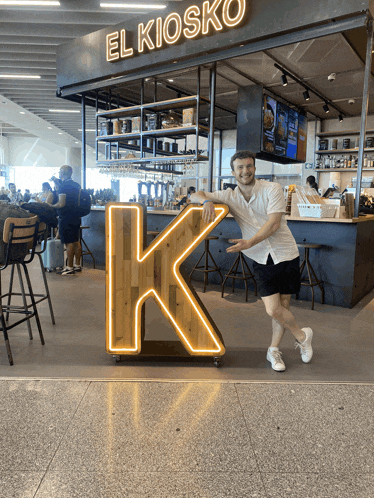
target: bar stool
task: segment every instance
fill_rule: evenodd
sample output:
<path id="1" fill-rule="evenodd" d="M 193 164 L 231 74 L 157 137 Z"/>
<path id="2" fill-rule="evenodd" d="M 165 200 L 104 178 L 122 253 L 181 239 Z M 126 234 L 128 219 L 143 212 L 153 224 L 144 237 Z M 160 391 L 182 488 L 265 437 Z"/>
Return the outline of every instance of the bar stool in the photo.
<path id="1" fill-rule="evenodd" d="M 38 256 L 40 266 L 44 285 L 45 293 L 34 293 L 34 297 L 41 298 L 35 301 L 35 305 L 47 299 L 48 301 L 52 324 L 55 324 L 55 320 L 53 310 L 49 289 L 47 281 L 45 268 L 41 256 L 45 251 L 47 246 L 48 232 L 47 227 L 45 223 L 40 223 L 38 231 L 38 240 L 42 238 L 40 250 L 35 249 L 34 253 Z M 15 264 L 12 264 L 8 293 L 3 295 L 2 297 L 8 296 L 8 300 L 7 305 L 10 306 L 12 296 L 22 296 L 24 301 L 24 305 L 26 309 L 30 308 L 32 304 L 27 304 L 25 298 L 31 295 L 24 292 L 22 278 L 20 281 L 21 293 L 13 292 L 13 285 Z M 30 338 L 32 338 L 30 323 L 29 321 L 28 324 Z M 9 318 L 9 310 L 6 314 L 6 322 Z"/>
<path id="2" fill-rule="evenodd" d="M 243 256 L 242 252 L 239 253 L 232 266 L 227 274 L 225 274 L 225 278 L 222 284 L 222 292 L 221 297 L 224 297 L 224 287 L 227 280 L 229 278 L 233 279 L 232 283 L 233 293 L 235 288 L 235 279 L 244 280 L 245 289 L 246 293 L 246 303 L 248 299 L 248 289 L 247 280 L 253 279 L 254 284 L 255 288 L 255 296 L 257 296 L 257 284 L 255 278 Z M 239 270 L 239 263 L 241 266 L 241 270 Z M 237 275 L 241 273 L 241 276 Z"/>
<path id="3" fill-rule="evenodd" d="M 27 264 L 32 262 L 34 257 L 38 234 L 38 216 L 29 218 L 6 218 L 3 233 L 3 240 L 7 247 L 4 264 L 0 268 L 0 272 L 4 270 L 10 265 L 16 265 L 20 280 L 21 289 L 23 289 L 22 277 L 20 267 L 22 266 L 26 280 L 33 310 L 29 310 L 26 306 L 26 297 L 23 293 L 23 298 L 24 306 L 19 306 L 11 305 L 3 306 L 2 302 L 1 287 L 0 281 L 0 321 L 8 356 L 9 364 L 13 365 L 12 355 L 7 331 L 25 321 L 29 322 L 31 318 L 35 316 L 39 333 L 41 344 L 44 345 L 44 339 L 29 274 L 27 268 Z M 8 326 L 3 313 L 12 313 L 25 315 L 25 317 Z M 13 253 L 17 252 L 16 244 L 27 244 L 28 249 L 25 254 L 17 256 Z M 25 260 L 27 253 L 29 253 L 29 259 Z M 30 335 L 31 329 L 28 330 Z M 31 333 L 30 339 L 33 338 Z"/>
<path id="4" fill-rule="evenodd" d="M 223 279 L 220 269 L 216 263 L 209 249 L 209 244 L 210 240 L 217 240 L 220 238 L 217 236 L 207 236 L 204 240 L 204 251 L 201 256 L 197 263 L 193 268 L 190 274 L 189 278 L 189 282 L 191 282 L 192 275 L 196 271 L 204 273 L 204 284 L 203 291 L 205 294 L 206 288 L 208 281 L 208 274 L 211 272 L 218 272 L 222 283 Z M 204 265 L 199 266 L 200 262 L 205 256 Z M 211 259 L 212 265 L 209 265 L 209 258 Z"/>
<path id="5" fill-rule="evenodd" d="M 90 255 L 93 261 L 93 269 L 95 269 L 95 259 L 92 253 L 87 244 L 84 240 L 82 235 L 82 231 L 85 229 L 89 229 L 91 227 L 89 226 L 80 226 L 80 239 L 82 250 L 81 261 L 81 265 L 83 268 L 83 256 L 88 255 Z M 86 249 L 84 251 L 83 249 L 83 245 L 84 245 Z"/>
<path id="6" fill-rule="evenodd" d="M 324 291 L 323 282 L 318 279 L 312 266 L 309 260 L 309 253 L 310 249 L 318 249 L 322 247 L 322 245 L 309 243 L 297 243 L 298 247 L 304 248 L 304 258 L 300 266 L 300 271 L 301 285 L 311 287 L 312 295 L 312 305 L 311 309 L 314 310 L 314 286 L 318 286 L 321 292 L 321 304 L 324 304 Z M 303 273 L 306 266 L 308 277 L 303 279 Z M 298 295 L 295 296 L 298 298 Z"/>
<path id="7" fill-rule="evenodd" d="M 157 237 L 159 235 L 160 231 L 147 231 L 147 237 L 148 235 L 153 237 L 153 239 Z"/>

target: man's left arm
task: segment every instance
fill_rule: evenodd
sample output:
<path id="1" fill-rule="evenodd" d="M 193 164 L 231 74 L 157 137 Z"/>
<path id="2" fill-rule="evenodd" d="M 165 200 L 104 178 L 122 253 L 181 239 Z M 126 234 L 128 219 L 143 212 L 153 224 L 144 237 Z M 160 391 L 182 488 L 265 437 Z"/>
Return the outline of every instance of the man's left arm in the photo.
<path id="1" fill-rule="evenodd" d="M 236 244 L 226 249 L 226 253 L 240 252 L 246 249 L 248 249 L 254 246 L 273 235 L 277 231 L 281 225 L 281 220 L 283 212 L 275 213 L 268 214 L 268 220 L 251 239 L 247 240 L 243 239 L 230 239 L 229 242 Z"/>

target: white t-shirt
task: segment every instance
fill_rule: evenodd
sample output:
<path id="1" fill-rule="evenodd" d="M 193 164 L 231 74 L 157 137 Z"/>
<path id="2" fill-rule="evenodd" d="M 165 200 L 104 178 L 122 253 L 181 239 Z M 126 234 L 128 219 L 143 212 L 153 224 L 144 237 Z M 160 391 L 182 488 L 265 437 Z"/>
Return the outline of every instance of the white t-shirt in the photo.
<path id="1" fill-rule="evenodd" d="M 295 241 L 285 219 L 286 204 L 282 188 L 279 184 L 256 179 L 251 198 L 248 203 L 237 186 L 234 190 L 229 188 L 226 190 L 216 191 L 212 193 L 206 193 L 206 197 L 215 202 L 226 204 L 229 208 L 231 213 L 237 222 L 242 232 L 242 238 L 246 240 L 250 240 L 268 220 L 268 215 L 274 213 L 283 213 L 280 228 L 268 238 L 249 249 L 242 251 L 246 256 L 260 264 L 266 264 L 269 252 L 275 264 L 285 261 L 289 261 L 294 259 L 300 255 Z"/>

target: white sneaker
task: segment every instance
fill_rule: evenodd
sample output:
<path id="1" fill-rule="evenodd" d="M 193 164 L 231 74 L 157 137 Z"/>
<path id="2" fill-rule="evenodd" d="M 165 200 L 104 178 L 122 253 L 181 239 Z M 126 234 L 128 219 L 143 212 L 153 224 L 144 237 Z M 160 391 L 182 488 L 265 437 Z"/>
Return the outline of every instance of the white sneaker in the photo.
<path id="1" fill-rule="evenodd" d="M 282 354 L 277 347 L 273 347 L 268 349 L 267 354 L 267 359 L 271 364 L 272 368 L 276 371 L 284 371 L 286 368 L 281 356 Z"/>
<path id="2" fill-rule="evenodd" d="M 295 348 L 300 348 L 301 356 L 303 362 L 308 364 L 311 360 L 313 356 L 313 350 L 311 344 L 313 336 L 313 332 L 311 328 L 307 327 L 307 328 L 300 329 L 305 333 L 306 337 L 303 343 L 298 343 L 300 342 L 296 341 L 295 346 Z"/>

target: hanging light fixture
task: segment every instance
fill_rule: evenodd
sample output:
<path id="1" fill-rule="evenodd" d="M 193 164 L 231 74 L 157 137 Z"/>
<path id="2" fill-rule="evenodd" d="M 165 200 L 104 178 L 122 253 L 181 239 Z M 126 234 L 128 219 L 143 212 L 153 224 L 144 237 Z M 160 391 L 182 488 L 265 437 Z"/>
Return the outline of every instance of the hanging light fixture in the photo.
<path id="1" fill-rule="evenodd" d="M 283 86 L 287 86 L 288 84 L 287 78 L 285 74 L 282 74 L 281 79 L 282 84 Z"/>
<path id="2" fill-rule="evenodd" d="M 307 89 L 303 92 L 303 96 L 306 101 L 309 101 L 310 99 L 310 95 L 308 89 Z"/>
<path id="3" fill-rule="evenodd" d="M 324 110 L 326 114 L 330 112 L 329 108 L 326 102 L 325 103 L 324 107 L 323 105 L 323 110 Z"/>

